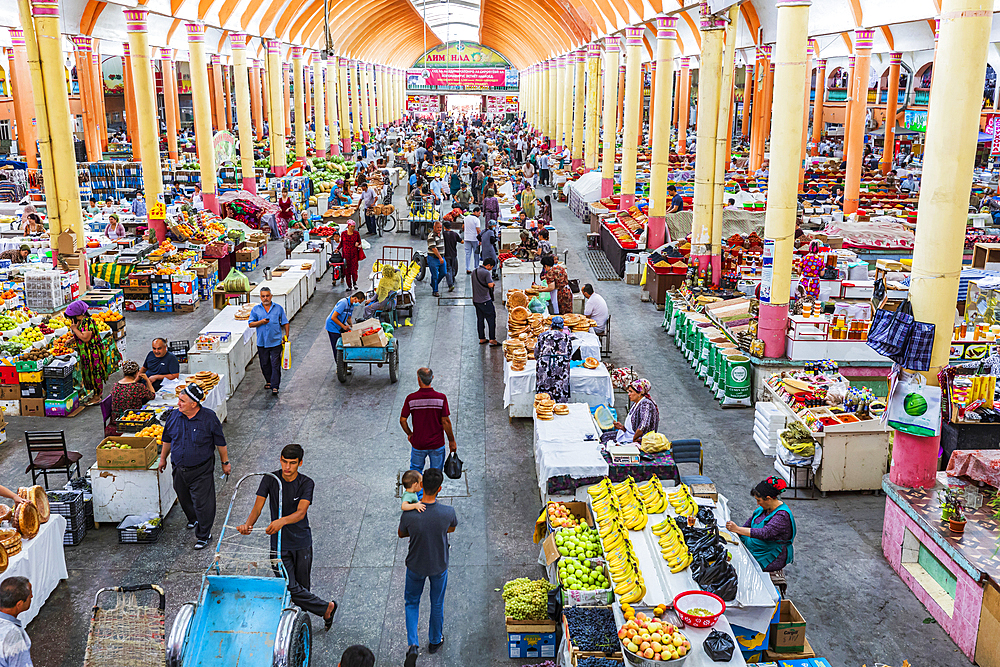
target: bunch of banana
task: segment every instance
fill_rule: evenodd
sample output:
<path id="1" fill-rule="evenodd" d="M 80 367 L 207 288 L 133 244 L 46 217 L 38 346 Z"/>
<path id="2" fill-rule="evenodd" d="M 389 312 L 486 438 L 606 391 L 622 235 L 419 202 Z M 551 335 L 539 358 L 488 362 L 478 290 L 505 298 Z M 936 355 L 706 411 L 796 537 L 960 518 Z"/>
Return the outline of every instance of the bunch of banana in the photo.
<path id="1" fill-rule="evenodd" d="M 641 571 L 631 545 L 627 538 L 618 547 L 606 552 L 608 567 L 614 587 L 615 592 L 622 603 L 633 604 L 642 600 L 646 591 Z"/>
<path id="2" fill-rule="evenodd" d="M 664 490 L 658 478 L 654 475 L 651 479 L 644 483 L 637 486 L 640 495 L 646 510 L 650 514 L 657 514 L 665 511 L 667 504 L 667 498 Z"/>
<path id="3" fill-rule="evenodd" d="M 629 476 L 625 481 L 612 485 L 620 506 L 620 516 L 628 529 L 638 531 L 644 528 L 648 520 L 646 508 L 633 478 Z"/>
<path id="4" fill-rule="evenodd" d="M 689 488 L 685 484 L 681 484 L 677 489 L 667 493 L 667 498 L 676 513 L 681 516 L 693 516 L 697 514 L 698 508 L 691 495 Z"/>
<path id="5" fill-rule="evenodd" d="M 612 519 L 617 519 L 621 512 L 618 498 L 609 480 L 605 477 L 599 484 L 589 487 L 588 492 L 591 497 L 591 504 L 593 508 L 595 519 L 603 537 Z"/>
<path id="6" fill-rule="evenodd" d="M 664 521 L 652 527 L 652 532 L 659 537 L 659 544 L 661 548 L 661 553 L 673 573 L 677 573 L 685 569 L 692 563 L 693 559 L 686 544 L 683 534 L 672 517 L 666 517 Z"/>

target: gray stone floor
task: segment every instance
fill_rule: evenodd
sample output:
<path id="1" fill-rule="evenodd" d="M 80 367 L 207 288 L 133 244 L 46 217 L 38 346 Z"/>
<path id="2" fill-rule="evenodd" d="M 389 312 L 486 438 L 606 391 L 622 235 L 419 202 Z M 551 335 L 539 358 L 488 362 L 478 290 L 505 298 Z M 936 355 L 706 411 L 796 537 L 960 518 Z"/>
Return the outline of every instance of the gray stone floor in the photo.
<path id="1" fill-rule="evenodd" d="M 256 362 L 231 400 L 225 429 L 235 474 L 276 469 L 279 449 L 288 442 L 301 442 L 307 451 L 303 471 L 318 482 L 310 517 L 314 538 L 313 590 L 340 603 L 336 624 L 330 633 L 316 632 L 313 643 L 314 665 L 335 667 L 345 646 L 361 642 L 376 651 L 379 666 L 401 665 L 406 646 L 402 599 L 406 542 L 395 537 L 399 510 L 393 490 L 397 473 L 408 465 L 408 445 L 396 422 L 405 396 L 416 388 L 415 370 L 424 365 L 435 369 L 435 387 L 449 396 L 461 455 L 466 465 L 469 496 L 452 499 L 461 524 L 452 537 L 444 646 L 440 653 L 421 657 L 419 665 L 508 665 L 500 588 L 509 578 L 541 575 L 531 537 L 540 508 L 531 447 L 532 427 L 528 420 L 509 421 L 502 407 L 502 353 L 477 344 L 473 307 L 437 306 L 426 283 L 417 287 L 419 301 L 411 328 L 401 328 L 401 382 L 390 386 L 385 368 L 368 376 L 362 368 L 347 386 L 338 384 L 323 323 L 344 288 L 331 289 L 328 277 L 292 322 L 293 368 L 284 375 L 281 397 L 265 395 Z M 968 662 L 937 625 L 922 623 L 928 614 L 886 563 L 880 545 L 884 497 L 846 494 L 793 504 L 799 530 L 795 564 L 788 569 L 789 595 L 808 621 L 811 645 L 834 666 L 899 665 L 905 658 L 922 667 L 960 665 Z M 771 472 L 771 462 L 760 454 L 752 440 L 752 411 L 724 411 L 713 402 L 659 326 L 663 314 L 639 300 L 639 287 L 607 282 L 594 284 L 610 303 L 615 319 L 613 362 L 632 365 L 652 382 L 661 410 L 661 430 L 672 438 L 701 437 L 705 450 L 705 472 L 730 499 L 737 517 L 745 517 L 752 505 L 748 488 Z M 119 545 L 112 526 L 89 533 L 80 546 L 66 550 L 70 579 L 60 585 L 30 627 L 35 664 L 47 667 L 76 667 L 82 663 L 94 593 L 102 586 L 157 582 L 167 589 L 168 628 L 180 604 L 195 598 L 211 552 L 194 552 L 179 508 L 173 509 L 157 545 Z M 73 419 L 9 419 L 8 441 L 0 450 L 0 482 L 10 487 L 26 484 L 23 432 L 26 428 L 65 429 L 71 446 L 84 454 L 83 466 L 92 465 L 101 432 L 100 411 L 94 408 Z M 202 304 L 195 313 L 180 315 L 139 313 L 128 316 L 129 357 L 142 361 L 153 335 L 188 340 L 214 316 L 210 305 Z M 594 280 L 583 256 L 586 229 L 559 203 L 554 214 L 561 244 L 569 250 L 569 274 L 583 283 Z M 361 274 L 380 253 L 379 244 L 423 246 L 405 233 L 375 240 Z M 235 484 L 220 489 L 216 536 Z M 281 244 L 274 243 L 264 263 L 271 266 L 284 258 Z M 462 271 L 455 296 L 472 294 Z M 421 636 L 426 638 L 427 608 L 424 596 Z"/>

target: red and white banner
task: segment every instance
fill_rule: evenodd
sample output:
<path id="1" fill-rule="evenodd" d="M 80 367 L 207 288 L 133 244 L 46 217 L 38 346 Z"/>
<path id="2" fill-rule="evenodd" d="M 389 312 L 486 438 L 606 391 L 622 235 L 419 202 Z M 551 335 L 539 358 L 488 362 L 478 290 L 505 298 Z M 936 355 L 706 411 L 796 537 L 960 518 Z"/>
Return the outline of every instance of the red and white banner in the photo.
<path id="1" fill-rule="evenodd" d="M 466 89 L 480 89 L 492 87 L 502 87 L 507 85 L 507 70 L 500 68 L 470 68 L 436 69 L 415 69 L 407 70 L 407 85 Z"/>
<path id="2" fill-rule="evenodd" d="M 514 113 L 518 113 L 518 95 L 486 95 L 486 112 L 499 114 Z"/>
<path id="3" fill-rule="evenodd" d="M 990 149 L 990 155 L 1000 155 L 1000 114 L 988 114 L 984 130 L 984 134 L 991 136 Z"/>
<path id="4" fill-rule="evenodd" d="M 406 109 L 408 112 L 421 113 L 436 113 L 440 112 L 440 99 L 438 95 L 407 95 Z"/>

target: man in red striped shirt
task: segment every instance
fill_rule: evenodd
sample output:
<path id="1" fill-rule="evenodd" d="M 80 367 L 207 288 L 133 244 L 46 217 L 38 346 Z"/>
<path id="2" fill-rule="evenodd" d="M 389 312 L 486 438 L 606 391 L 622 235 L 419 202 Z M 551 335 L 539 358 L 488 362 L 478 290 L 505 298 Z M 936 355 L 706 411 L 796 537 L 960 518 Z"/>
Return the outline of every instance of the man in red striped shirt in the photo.
<path id="1" fill-rule="evenodd" d="M 426 457 L 430 457 L 429 467 L 441 470 L 445 459 L 445 449 L 444 440 L 447 435 L 450 452 L 457 452 L 457 443 L 453 434 L 447 397 L 431 388 L 434 372 L 428 368 L 421 368 L 417 371 L 419 390 L 407 396 L 400 417 L 400 423 L 411 445 L 411 456 L 410 469 L 423 472 Z M 407 420 L 412 416 L 413 425 L 412 430 Z"/>

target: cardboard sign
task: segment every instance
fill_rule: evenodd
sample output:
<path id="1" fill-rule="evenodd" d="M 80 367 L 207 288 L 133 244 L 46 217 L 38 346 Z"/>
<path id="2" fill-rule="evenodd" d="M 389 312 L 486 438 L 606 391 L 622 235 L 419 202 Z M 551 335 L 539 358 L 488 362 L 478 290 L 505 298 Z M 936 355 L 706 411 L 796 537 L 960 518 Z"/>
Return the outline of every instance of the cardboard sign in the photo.
<path id="1" fill-rule="evenodd" d="M 148 215 L 149 219 L 154 220 L 165 220 L 165 205 L 161 202 L 156 202 L 149 208 Z"/>

